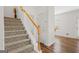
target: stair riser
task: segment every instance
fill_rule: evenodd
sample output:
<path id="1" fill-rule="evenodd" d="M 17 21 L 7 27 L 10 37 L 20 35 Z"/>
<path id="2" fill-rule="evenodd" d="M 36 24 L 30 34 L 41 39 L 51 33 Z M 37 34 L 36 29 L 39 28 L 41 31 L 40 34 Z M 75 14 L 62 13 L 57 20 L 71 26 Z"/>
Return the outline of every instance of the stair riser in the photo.
<path id="1" fill-rule="evenodd" d="M 21 20 L 15 19 L 6 19 L 3 21 L 8 22 L 21 22 Z"/>
<path id="2" fill-rule="evenodd" d="M 11 26 L 9 25 L 22 25 L 22 23 L 20 22 L 6 22 L 4 23 L 5 27 L 7 25 Z"/>
<path id="3" fill-rule="evenodd" d="M 5 23 L 5 26 L 24 26 L 22 24 L 16 23 Z"/>
<path id="4" fill-rule="evenodd" d="M 13 22 L 9 21 L 7 21 L 3 23 L 23 23 L 20 21 L 11 21 Z"/>
<path id="5" fill-rule="evenodd" d="M 29 48 L 19 52 L 17 53 L 31 53 L 33 51 L 33 47 L 31 47 Z"/>
<path id="6" fill-rule="evenodd" d="M 18 37 L 6 38 L 4 39 L 6 39 L 5 42 L 5 43 L 9 43 L 14 42 L 25 39 L 28 39 L 28 35 L 26 36 L 22 36 Z"/>
<path id="7" fill-rule="evenodd" d="M 5 27 L 5 31 L 9 31 L 18 30 L 24 30 L 24 27 L 12 27 L 14 28 L 10 27 Z"/>
<path id="8" fill-rule="evenodd" d="M 12 52 L 15 53 L 19 53 L 17 52 L 22 53 L 28 53 L 33 51 L 33 47 L 31 43 L 31 41 L 29 37 L 29 36 L 25 30 L 25 28 L 24 28 L 22 23 L 20 19 L 11 18 L 7 17 L 3 18 L 6 20 L 4 20 L 4 24 L 5 28 L 4 26 L 5 34 L 5 50 L 10 53 Z"/>
<path id="9" fill-rule="evenodd" d="M 13 50 L 14 49 L 22 47 L 27 45 L 30 44 L 30 41 L 26 41 L 21 43 L 20 43 L 9 46 L 5 46 L 8 48 L 5 48 L 9 51 Z"/>
<path id="10" fill-rule="evenodd" d="M 14 32 L 5 32 L 5 36 L 10 36 L 15 35 L 26 34 L 26 31 L 16 31 Z"/>

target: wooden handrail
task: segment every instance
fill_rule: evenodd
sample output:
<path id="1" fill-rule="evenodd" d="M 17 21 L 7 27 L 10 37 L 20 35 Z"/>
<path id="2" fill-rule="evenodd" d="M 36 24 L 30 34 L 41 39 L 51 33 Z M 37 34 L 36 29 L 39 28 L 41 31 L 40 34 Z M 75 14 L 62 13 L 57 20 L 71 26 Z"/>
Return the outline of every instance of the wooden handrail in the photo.
<path id="1" fill-rule="evenodd" d="M 35 27 L 38 33 L 38 50 L 40 51 L 41 48 L 40 43 L 40 26 L 34 22 L 33 17 L 32 19 L 32 15 L 31 17 L 30 15 L 26 10 L 25 11 L 21 5 L 20 7 L 21 11 L 26 15 L 24 16 L 27 16 L 31 22 Z"/>

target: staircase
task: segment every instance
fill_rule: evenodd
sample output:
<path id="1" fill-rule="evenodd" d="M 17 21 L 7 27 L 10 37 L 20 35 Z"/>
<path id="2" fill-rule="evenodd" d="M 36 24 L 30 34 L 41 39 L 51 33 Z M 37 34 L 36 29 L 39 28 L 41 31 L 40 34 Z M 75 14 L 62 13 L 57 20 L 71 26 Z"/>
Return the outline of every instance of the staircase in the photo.
<path id="1" fill-rule="evenodd" d="M 34 51 L 33 48 L 33 44 L 32 46 L 31 41 L 28 34 L 27 33 L 27 32 L 23 26 L 23 25 L 20 20 L 21 19 L 10 18 L 6 17 L 4 18 L 5 28 L 5 50 L 9 53 L 30 53 Z"/>

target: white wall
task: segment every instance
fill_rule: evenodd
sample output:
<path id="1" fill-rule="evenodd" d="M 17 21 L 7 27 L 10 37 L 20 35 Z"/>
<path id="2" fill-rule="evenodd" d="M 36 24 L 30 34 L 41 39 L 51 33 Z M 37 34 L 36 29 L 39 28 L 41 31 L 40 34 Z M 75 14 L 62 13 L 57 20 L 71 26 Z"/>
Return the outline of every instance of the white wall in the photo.
<path id="1" fill-rule="evenodd" d="M 79 9 L 79 6 L 55 6 L 55 14 L 59 14 L 70 11 Z"/>
<path id="2" fill-rule="evenodd" d="M 45 45 L 49 44 L 47 43 L 49 38 L 48 37 L 48 7 L 37 7 L 38 11 L 41 11 L 39 13 L 35 12 L 37 13 L 36 16 L 37 17 L 36 20 L 38 21 L 41 28 L 41 39 L 40 39 L 42 43 L 46 44 Z M 38 8 L 39 8 L 39 9 L 38 10 Z"/>
<path id="3" fill-rule="evenodd" d="M 4 14 L 3 11 L 4 13 L 3 7 L 0 6 L 0 50 L 4 50 Z"/>
<path id="4" fill-rule="evenodd" d="M 77 21 L 79 17 L 79 10 L 73 10 L 75 11 L 71 11 L 59 14 L 55 16 L 55 25 L 59 28 L 56 33 L 56 34 L 61 35 L 67 35 L 68 32 L 70 34 L 67 36 L 77 36 L 78 31 L 78 27 L 77 29 L 78 25 Z"/>
<path id="5" fill-rule="evenodd" d="M 12 17 L 13 18 L 14 17 L 13 12 L 13 8 L 15 7 L 11 6 L 5 6 L 4 9 L 4 16 L 7 17 Z"/>
<path id="6" fill-rule="evenodd" d="M 49 31 L 48 34 L 49 32 L 48 36 L 49 34 L 48 38 L 49 36 L 48 42 L 48 46 L 49 46 L 54 43 L 55 43 L 55 30 L 54 32 L 55 24 L 55 17 L 54 12 L 55 14 L 54 9 L 54 7 L 48 7 L 48 11 L 49 9 L 48 14 L 48 22 L 49 20 L 48 25 L 49 25 L 48 28 L 49 26 L 48 30 Z"/>
<path id="7" fill-rule="evenodd" d="M 54 16 L 54 7 L 43 7 L 41 8 L 40 6 L 40 10 L 42 10 L 41 12 L 37 13 L 37 20 L 38 20 L 41 27 L 41 42 L 48 46 L 49 46 L 54 43 L 55 39 L 54 41 L 54 34 L 55 36 L 54 29 L 54 23 L 55 25 Z M 38 8 L 39 8 L 38 6 L 37 10 Z M 38 11 L 39 11 L 39 10 L 38 10 Z"/>
<path id="8" fill-rule="evenodd" d="M 54 33 L 55 35 L 54 30 L 54 21 L 55 23 L 54 18 L 54 7 L 49 7 L 46 6 L 42 7 L 28 7 L 27 11 L 28 10 L 30 12 L 33 17 L 35 21 L 37 21 L 41 28 L 41 42 L 44 43 L 44 44 L 49 46 L 49 45 L 53 44 L 54 40 Z"/>

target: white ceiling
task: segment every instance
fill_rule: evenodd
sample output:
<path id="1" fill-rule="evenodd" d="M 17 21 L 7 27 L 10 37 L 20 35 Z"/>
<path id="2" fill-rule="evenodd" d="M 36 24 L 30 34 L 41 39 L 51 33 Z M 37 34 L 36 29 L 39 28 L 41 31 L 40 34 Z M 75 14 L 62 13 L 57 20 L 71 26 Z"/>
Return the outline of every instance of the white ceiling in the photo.
<path id="1" fill-rule="evenodd" d="M 74 10 L 79 9 L 79 6 L 55 6 L 55 14 L 59 14 L 70 11 Z"/>

